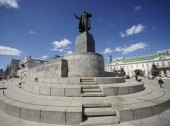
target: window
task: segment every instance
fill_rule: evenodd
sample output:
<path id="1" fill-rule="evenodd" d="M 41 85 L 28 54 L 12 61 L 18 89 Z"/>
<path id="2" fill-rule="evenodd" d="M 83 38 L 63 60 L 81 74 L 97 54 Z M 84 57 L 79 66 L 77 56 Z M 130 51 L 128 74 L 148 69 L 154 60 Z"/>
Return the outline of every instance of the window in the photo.
<path id="1" fill-rule="evenodd" d="M 170 66 L 170 62 L 168 62 L 168 66 Z"/>
<path id="2" fill-rule="evenodd" d="M 159 67 L 159 63 L 157 63 L 157 67 Z"/>
<path id="3" fill-rule="evenodd" d="M 147 67 L 149 67 L 149 64 L 147 62 Z"/>
<path id="4" fill-rule="evenodd" d="M 145 77 L 145 71 L 142 71 L 142 72 Z"/>
<path id="5" fill-rule="evenodd" d="M 163 68 L 165 65 L 165 63 L 163 61 L 162 64 Z"/>

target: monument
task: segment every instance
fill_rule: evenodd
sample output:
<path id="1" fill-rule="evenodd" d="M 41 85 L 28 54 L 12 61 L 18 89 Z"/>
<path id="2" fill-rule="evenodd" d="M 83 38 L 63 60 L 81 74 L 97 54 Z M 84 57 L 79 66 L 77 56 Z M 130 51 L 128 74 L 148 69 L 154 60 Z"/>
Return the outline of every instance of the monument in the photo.
<path id="1" fill-rule="evenodd" d="M 170 101 L 169 98 L 170 93 L 168 94 L 164 90 L 153 88 L 149 85 L 144 87 L 144 83 L 131 80 L 125 82 L 124 77 L 119 77 L 111 72 L 104 72 L 104 60 L 102 55 L 95 52 L 95 42 L 93 36 L 89 33 L 90 27 L 90 22 L 89 18 L 93 16 L 85 11 L 83 14 L 79 17 L 75 15 L 80 20 L 79 25 L 79 29 L 80 35 L 77 36 L 76 41 L 76 51 L 71 54 L 65 55 L 61 57 L 56 57 L 48 61 L 44 61 L 44 63 L 40 60 L 36 60 L 36 62 L 30 57 L 23 62 L 22 66 L 18 72 L 18 76 L 22 79 L 14 79 L 2 82 L 4 87 L 4 84 L 7 88 L 4 93 L 0 93 L 0 110 L 12 116 L 23 119 L 36 122 L 53 124 L 70 125 L 79 125 L 83 126 L 92 125 L 100 125 L 115 124 L 126 121 L 144 118 L 155 115 L 169 108 Z"/>
<path id="2" fill-rule="evenodd" d="M 79 18 L 76 14 L 74 14 L 75 18 L 77 18 L 79 21 L 79 32 L 81 32 L 81 33 L 86 31 L 87 33 L 89 31 L 91 27 L 90 26 L 90 17 L 92 17 L 92 14 L 88 13 L 89 12 L 84 11 Z"/>
<path id="3" fill-rule="evenodd" d="M 79 18 L 76 14 L 74 14 L 77 19 L 79 19 L 79 32 L 82 33 L 82 34 L 77 37 L 76 40 L 76 52 L 94 52 L 95 54 L 95 42 L 92 35 L 87 31 L 89 31 L 91 27 L 90 26 L 90 20 L 89 18 L 93 16 L 91 14 L 86 12 L 85 10 L 81 15 Z"/>
<path id="4" fill-rule="evenodd" d="M 51 76 L 58 77 L 103 77 L 107 76 L 107 77 L 111 76 L 110 77 L 116 76 L 112 73 L 106 72 L 104 70 L 104 59 L 102 55 L 98 53 L 95 52 L 95 41 L 92 35 L 92 34 L 89 33 L 90 27 L 91 29 L 90 22 L 90 18 L 93 15 L 87 12 L 85 10 L 81 15 L 79 18 L 76 14 L 73 15 L 78 19 L 79 19 L 79 28 L 80 36 L 79 34 L 76 38 L 75 45 L 75 49 L 76 49 L 75 53 L 69 54 L 71 55 L 66 55 L 61 58 L 61 57 L 56 59 L 55 62 L 50 62 L 46 65 L 42 65 L 35 67 L 30 67 L 27 77 L 28 76 L 35 78 L 39 78 Z M 54 68 L 55 66 L 55 70 Z"/>

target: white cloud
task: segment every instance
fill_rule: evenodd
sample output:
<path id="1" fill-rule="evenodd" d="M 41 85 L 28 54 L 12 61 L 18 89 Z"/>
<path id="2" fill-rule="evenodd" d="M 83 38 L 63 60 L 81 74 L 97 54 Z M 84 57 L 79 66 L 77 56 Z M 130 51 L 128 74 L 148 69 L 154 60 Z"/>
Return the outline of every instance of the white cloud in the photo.
<path id="1" fill-rule="evenodd" d="M 124 49 L 120 47 L 116 47 L 115 50 L 117 52 L 122 52 L 123 50 Z"/>
<path id="2" fill-rule="evenodd" d="M 134 9 L 134 11 L 138 11 L 142 9 L 142 6 L 138 5 L 140 6 L 135 6 Z"/>
<path id="3" fill-rule="evenodd" d="M 0 0 L 0 6 L 5 6 L 7 8 L 13 8 L 18 9 L 19 7 L 18 1 L 20 0 Z"/>
<path id="4" fill-rule="evenodd" d="M 54 47 L 55 48 L 50 50 L 53 50 L 61 52 L 67 52 L 65 50 L 71 49 L 69 48 L 71 47 L 67 46 L 71 44 L 70 40 L 64 38 L 64 39 L 60 41 L 56 41 L 52 42 L 52 43 Z"/>
<path id="5" fill-rule="evenodd" d="M 104 52 L 102 53 L 107 54 L 108 52 L 108 54 L 114 51 L 110 48 L 105 48 Z"/>
<path id="6" fill-rule="evenodd" d="M 143 42 L 138 42 L 140 43 L 133 44 L 127 47 L 116 47 L 114 51 L 119 52 L 121 52 L 123 54 L 128 54 L 128 53 L 136 51 L 140 49 L 144 49 L 149 46 L 147 44 Z"/>
<path id="7" fill-rule="evenodd" d="M 50 56 L 45 55 L 40 58 L 45 59 L 46 59 Z"/>
<path id="8" fill-rule="evenodd" d="M 120 32 L 120 34 L 122 38 L 126 36 L 124 33 Z"/>
<path id="9" fill-rule="evenodd" d="M 38 33 L 32 30 L 28 32 L 30 33 L 28 34 L 36 34 Z"/>
<path id="10" fill-rule="evenodd" d="M 132 35 L 137 34 L 143 31 L 145 27 L 146 26 L 144 26 L 141 24 L 137 25 L 134 25 L 130 28 L 124 31 L 126 32 L 122 33 L 124 32 L 120 32 L 121 37 L 129 36 Z"/>
<path id="11" fill-rule="evenodd" d="M 19 56 L 21 53 L 21 51 L 17 49 L 9 47 L 1 46 L 0 47 L 0 55 L 10 55 L 15 56 L 13 55 Z"/>
<path id="12" fill-rule="evenodd" d="M 69 54 L 74 53 L 72 51 L 68 51 L 67 54 Z"/>

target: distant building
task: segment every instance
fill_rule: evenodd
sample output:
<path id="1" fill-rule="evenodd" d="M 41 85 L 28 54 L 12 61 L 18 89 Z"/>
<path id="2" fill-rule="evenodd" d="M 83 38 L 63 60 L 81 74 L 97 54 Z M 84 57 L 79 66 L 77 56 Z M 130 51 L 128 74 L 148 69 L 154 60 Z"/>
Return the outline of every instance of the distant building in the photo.
<path id="1" fill-rule="evenodd" d="M 141 70 L 143 74 L 143 75 L 147 77 L 147 76 L 151 75 L 152 64 L 154 63 L 157 67 L 159 70 L 161 75 L 164 76 L 170 76 L 170 49 L 167 50 L 157 51 L 157 53 L 155 54 L 148 55 L 136 57 L 125 58 L 123 57 L 113 59 L 112 61 L 105 65 L 105 70 L 110 72 L 112 71 L 116 71 L 121 69 L 122 67 L 127 75 L 131 76 L 131 77 L 135 75 L 134 71 L 137 69 Z"/>
<path id="2" fill-rule="evenodd" d="M 10 66 L 8 67 L 10 67 L 9 70 L 9 77 L 17 77 L 17 72 L 19 68 L 19 64 L 20 60 L 12 59 L 11 62 Z"/>
<path id="3" fill-rule="evenodd" d="M 45 63 L 49 63 L 48 62 L 47 60 L 39 59 L 32 58 L 31 56 L 27 56 L 23 59 L 24 60 L 20 62 L 19 67 L 18 76 L 23 78 L 27 76 L 28 69 L 41 65 Z"/>
<path id="4" fill-rule="evenodd" d="M 0 69 L 0 80 L 4 79 L 3 78 L 3 69 Z"/>

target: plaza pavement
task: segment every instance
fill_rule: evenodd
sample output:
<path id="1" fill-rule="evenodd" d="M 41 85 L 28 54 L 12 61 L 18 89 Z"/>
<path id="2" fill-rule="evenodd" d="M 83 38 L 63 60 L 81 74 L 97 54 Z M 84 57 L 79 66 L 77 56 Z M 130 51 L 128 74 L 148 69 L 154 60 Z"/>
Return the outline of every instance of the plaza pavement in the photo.
<path id="1" fill-rule="evenodd" d="M 170 126 L 170 109 L 169 109 L 165 111 L 160 114 L 147 118 L 138 120 L 125 122 L 121 122 L 120 124 L 116 124 L 115 126 Z M 4 114 L 1 110 L 0 113 L 0 126 L 59 126 L 61 125 L 50 124 L 46 124 L 34 122 L 24 120 L 20 119 L 10 116 L 5 113 Z M 154 87 L 160 88 L 157 82 L 157 80 L 144 80 L 145 83 L 151 85 L 156 86 Z M 170 81 L 168 80 L 166 80 L 164 85 L 163 86 L 162 90 L 166 89 L 166 90 L 170 91 Z M 111 126 L 110 124 L 109 126 Z"/>

